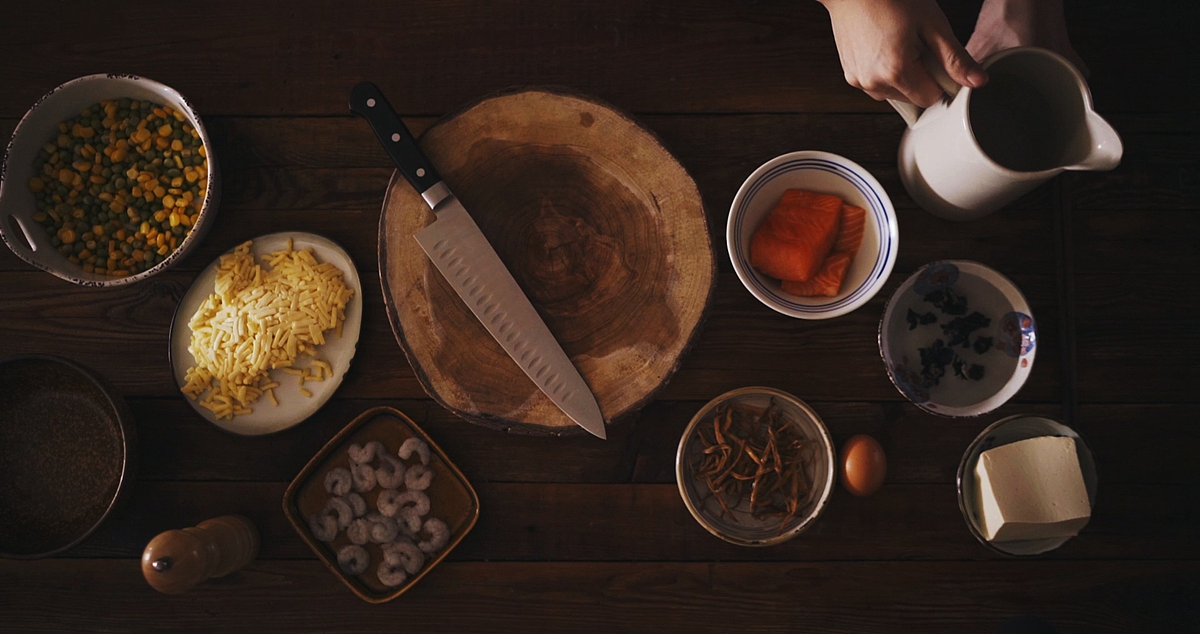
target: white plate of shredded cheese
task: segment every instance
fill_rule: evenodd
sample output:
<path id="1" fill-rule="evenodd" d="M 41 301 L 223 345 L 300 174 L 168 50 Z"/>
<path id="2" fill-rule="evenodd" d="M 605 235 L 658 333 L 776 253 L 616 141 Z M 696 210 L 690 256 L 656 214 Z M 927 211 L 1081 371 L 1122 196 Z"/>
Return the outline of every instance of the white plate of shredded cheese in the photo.
<path id="1" fill-rule="evenodd" d="M 359 276 L 348 254 L 337 244 L 321 236 L 297 231 L 263 235 L 222 255 L 197 277 L 177 308 L 171 330 L 171 360 L 176 381 L 188 402 L 207 420 L 228 431 L 243 435 L 269 434 L 296 425 L 315 413 L 336 391 L 354 356 L 361 326 L 362 292 Z"/>

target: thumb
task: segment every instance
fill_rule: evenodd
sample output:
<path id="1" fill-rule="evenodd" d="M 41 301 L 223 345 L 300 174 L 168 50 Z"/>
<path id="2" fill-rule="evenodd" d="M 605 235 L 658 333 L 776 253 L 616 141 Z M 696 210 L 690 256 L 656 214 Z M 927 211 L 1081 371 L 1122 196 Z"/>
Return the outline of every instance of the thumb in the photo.
<path id="1" fill-rule="evenodd" d="M 956 83 L 973 88 L 978 88 L 987 83 L 988 78 L 986 72 L 982 68 L 961 45 L 953 35 L 934 31 L 927 39 L 927 44 L 935 54 L 937 60 L 947 73 Z"/>

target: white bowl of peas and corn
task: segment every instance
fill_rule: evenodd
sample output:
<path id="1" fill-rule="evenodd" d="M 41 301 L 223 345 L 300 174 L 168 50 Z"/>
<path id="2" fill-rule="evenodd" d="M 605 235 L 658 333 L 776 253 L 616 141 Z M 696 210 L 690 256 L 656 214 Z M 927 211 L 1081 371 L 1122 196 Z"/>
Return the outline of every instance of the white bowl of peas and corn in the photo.
<path id="1" fill-rule="evenodd" d="M 133 283 L 173 266 L 198 244 L 215 214 L 219 192 L 219 173 L 203 123 L 186 99 L 172 88 L 142 77 L 109 74 L 85 76 L 66 83 L 47 93 L 21 118 L 0 164 L 0 235 L 9 248 L 26 262 L 73 283 L 89 286 L 108 286 Z"/>

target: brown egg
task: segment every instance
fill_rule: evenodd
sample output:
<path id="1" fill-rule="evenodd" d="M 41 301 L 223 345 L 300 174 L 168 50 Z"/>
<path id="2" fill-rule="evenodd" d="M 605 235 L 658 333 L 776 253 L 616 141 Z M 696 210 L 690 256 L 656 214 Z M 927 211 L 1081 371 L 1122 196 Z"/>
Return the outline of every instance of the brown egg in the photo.
<path id="1" fill-rule="evenodd" d="M 843 447 L 841 477 L 844 488 L 853 495 L 864 497 L 873 494 L 884 482 L 887 467 L 885 454 L 880 444 L 871 436 L 860 434 L 849 438 Z"/>

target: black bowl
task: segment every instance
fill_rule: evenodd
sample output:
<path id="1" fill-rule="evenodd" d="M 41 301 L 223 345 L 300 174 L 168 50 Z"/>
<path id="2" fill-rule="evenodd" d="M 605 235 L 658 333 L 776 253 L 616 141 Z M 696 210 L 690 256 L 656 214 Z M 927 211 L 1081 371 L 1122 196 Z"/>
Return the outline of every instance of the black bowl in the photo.
<path id="1" fill-rule="evenodd" d="M 30 559 L 54 555 L 74 547 L 92 533 L 127 494 L 134 480 L 136 430 L 126 404 L 101 377 L 73 362 L 58 357 L 35 355 L 0 360 L 0 484 L 0 557 Z"/>

